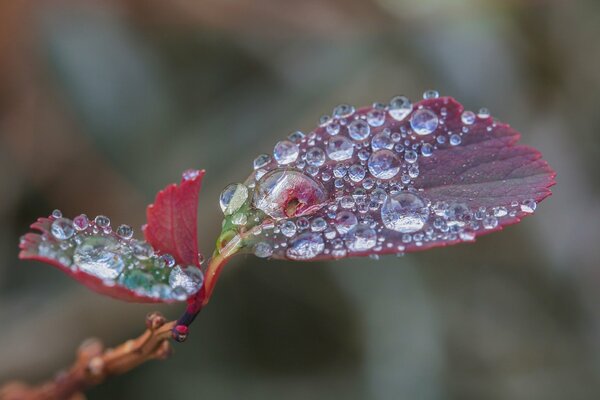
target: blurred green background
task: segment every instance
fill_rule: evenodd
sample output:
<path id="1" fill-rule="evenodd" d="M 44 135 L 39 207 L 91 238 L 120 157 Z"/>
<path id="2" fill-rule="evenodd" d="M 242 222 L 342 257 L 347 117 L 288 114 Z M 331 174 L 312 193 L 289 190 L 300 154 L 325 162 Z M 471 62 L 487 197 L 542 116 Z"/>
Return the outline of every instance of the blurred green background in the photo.
<path id="1" fill-rule="evenodd" d="M 162 398 L 259 399 L 600 399 L 600 218 L 600 158 L 600 2 L 552 0 L 302 0 L 10 0 L 0 4 L 0 384 L 16 377 L 34 383 L 70 364 L 79 342 L 93 335 L 112 346 L 141 332 L 146 313 L 157 308 L 174 319 L 183 307 L 156 307 L 122 303 L 94 294 L 51 267 L 17 260 L 17 241 L 35 218 L 59 207 L 66 215 L 106 213 L 117 223 L 143 224 L 146 206 L 162 186 L 178 180 L 182 170 L 193 167 L 208 170 L 200 200 L 200 246 L 208 254 L 221 225 L 217 197 L 225 184 L 246 179 L 254 157 L 294 130 L 311 130 L 320 116 L 342 101 L 362 106 L 403 93 L 415 99 L 432 87 L 463 102 L 467 108 L 489 107 L 497 118 L 509 122 L 523 133 L 523 142 L 538 147 L 559 174 L 554 196 L 539 206 L 536 216 L 478 242 L 406 256 L 306 264 L 239 257 L 225 270 L 211 303 L 195 324 L 189 339 L 168 361 L 149 363 L 131 374 L 113 379 L 89 392 L 89 399 Z"/>

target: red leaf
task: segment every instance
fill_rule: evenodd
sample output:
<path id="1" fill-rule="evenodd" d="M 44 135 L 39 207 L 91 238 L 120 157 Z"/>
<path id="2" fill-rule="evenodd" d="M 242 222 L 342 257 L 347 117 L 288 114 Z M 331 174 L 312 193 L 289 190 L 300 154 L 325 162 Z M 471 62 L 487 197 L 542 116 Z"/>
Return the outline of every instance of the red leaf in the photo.
<path id="1" fill-rule="evenodd" d="M 156 249 L 164 253 L 171 254 L 179 264 L 200 266 L 199 260 L 197 238 L 197 218 L 198 196 L 205 170 L 200 171 L 186 171 L 180 185 L 171 184 L 157 194 L 155 202 L 147 207 L 147 223 L 143 228 L 146 240 Z"/>
<path id="2" fill-rule="evenodd" d="M 244 209 L 248 210 L 247 223 L 241 226 L 228 217 L 225 230 L 234 230 L 242 239 L 243 246 L 259 256 L 300 260 L 316 260 L 415 251 L 473 240 L 478 236 L 499 230 L 533 212 L 537 204 L 549 195 L 555 174 L 536 149 L 516 144 L 520 135 L 508 125 L 492 119 L 486 109 L 476 113 L 464 112 L 463 106 L 450 97 L 424 99 L 413 106 L 404 99 L 395 99 L 388 105 L 378 105 L 356 111 L 350 106 L 337 106 L 332 116 L 322 120 L 321 126 L 306 135 L 296 133 L 275 146 L 273 157 L 262 155 L 255 162 L 255 171 L 245 183 L 251 191 Z"/>

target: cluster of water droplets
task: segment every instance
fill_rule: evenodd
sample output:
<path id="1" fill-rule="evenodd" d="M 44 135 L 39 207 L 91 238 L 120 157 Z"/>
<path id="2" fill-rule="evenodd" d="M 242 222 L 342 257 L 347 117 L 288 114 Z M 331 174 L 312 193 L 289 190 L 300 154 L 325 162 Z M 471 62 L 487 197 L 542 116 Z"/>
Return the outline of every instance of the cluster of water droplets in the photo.
<path id="1" fill-rule="evenodd" d="M 42 234 L 23 238 L 23 244 L 29 252 L 41 257 L 53 259 L 74 272 L 81 272 L 100 279 L 105 286 L 123 286 L 140 296 L 158 299 L 182 301 L 199 291 L 203 282 L 203 274 L 197 266 L 178 265 L 172 255 L 164 253 L 159 255 L 147 242 L 135 239 L 133 229 L 127 225 L 120 225 L 113 230 L 109 217 L 98 215 L 93 220 L 82 214 L 72 219 L 65 218 L 59 210 L 55 210 L 42 227 Z"/>
<path id="2" fill-rule="evenodd" d="M 376 103 L 369 108 L 357 111 L 355 107 L 345 104 L 335 107 L 332 113 L 321 118 L 317 129 L 307 134 L 295 132 L 275 145 L 272 154 L 261 154 L 254 161 L 254 172 L 246 182 L 229 185 L 221 195 L 221 209 L 241 230 L 254 232 L 253 251 L 257 256 L 309 260 L 324 257 L 339 258 L 354 254 L 403 253 L 407 246 L 423 246 L 435 241 L 474 240 L 477 231 L 495 229 L 502 218 L 511 218 L 535 211 L 535 201 L 531 199 L 492 207 L 476 207 L 464 202 L 446 202 L 428 198 L 427 191 L 419 186 L 420 164 L 440 150 L 463 145 L 475 123 L 481 124 L 489 135 L 497 126 L 486 108 L 476 113 L 464 110 L 460 116 L 452 115 L 441 98 L 433 108 L 427 101 L 414 104 L 405 96 L 396 96 L 388 104 Z M 423 96 L 425 100 L 439 98 L 437 91 L 426 91 Z M 461 125 L 449 127 L 450 118 Z"/>

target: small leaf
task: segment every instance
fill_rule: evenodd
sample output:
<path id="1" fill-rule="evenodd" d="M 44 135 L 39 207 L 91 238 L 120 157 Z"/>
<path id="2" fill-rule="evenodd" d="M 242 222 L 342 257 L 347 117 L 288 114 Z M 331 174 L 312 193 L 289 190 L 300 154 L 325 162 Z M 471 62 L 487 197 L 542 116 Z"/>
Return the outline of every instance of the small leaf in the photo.
<path id="1" fill-rule="evenodd" d="M 535 210 L 537 204 L 549 195 L 555 174 L 535 148 L 516 145 L 520 135 L 508 125 L 494 120 L 484 108 L 477 114 L 466 110 L 454 99 L 427 92 L 424 100 L 413 105 L 406 97 L 396 97 L 387 105 L 378 104 L 358 110 L 348 104 L 336 107 L 332 115 L 323 117 L 318 128 L 307 134 L 296 132 L 275 145 L 272 155 L 262 154 L 254 162 L 255 170 L 246 181 L 248 195 L 234 207 L 221 201 L 227 212 L 217 250 L 225 257 L 240 252 L 254 252 L 257 256 L 299 260 L 314 260 L 409 252 L 474 240 L 477 236 L 493 232 L 518 221 Z"/>
<path id="2" fill-rule="evenodd" d="M 204 279 L 200 266 L 201 262 L 197 249 L 196 207 L 203 171 L 188 170 L 184 172 L 181 186 L 171 185 L 157 195 L 156 203 L 148 207 L 148 223 L 145 232 L 148 242 L 133 239 L 133 228 L 123 224 L 113 231 L 109 217 L 98 216 L 92 222 L 83 214 L 71 220 L 63 217 L 59 211 L 55 211 L 50 217 L 38 219 L 31 227 L 40 233 L 29 233 L 22 237 L 20 258 L 36 260 L 51 264 L 97 292 L 123 300 L 135 302 L 172 302 L 189 300 L 201 291 Z"/>
<path id="3" fill-rule="evenodd" d="M 184 172 L 181 185 L 171 184 L 157 194 L 155 202 L 147 207 L 147 223 L 143 228 L 146 240 L 156 249 L 162 252 L 171 254 L 179 264 L 200 266 L 197 239 L 197 218 L 198 194 L 205 171 L 189 170 Z"/>

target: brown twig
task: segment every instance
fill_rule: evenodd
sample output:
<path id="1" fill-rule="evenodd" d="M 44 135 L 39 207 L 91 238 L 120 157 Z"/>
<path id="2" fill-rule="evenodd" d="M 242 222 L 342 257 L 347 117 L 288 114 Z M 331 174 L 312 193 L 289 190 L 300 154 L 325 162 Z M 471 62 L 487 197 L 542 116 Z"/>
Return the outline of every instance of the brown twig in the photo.
<path id="1" fill-rule="evenodd" d="M 59 373 L 54 379 L 36 386 L 29 386 L 21 382 L 11 382 L 0 388 L 0 400 L 46 400 L 65 399 L 74 400 L 85 399 L 84 390 L 99 384 L 112 375 L 123 374 L 152 359 L 165 359 L 171 352 L 170 340 L 175 321 L 166 322 L 164 317 L 158 313 L 150 313 L 146 320 L 147 330 L 140 336 L 124 343 L 113 349 L 104 349 L 102 343 L 96 339 L 88 339 L 79 347 L 76 360 L 69 370 Z"/>

